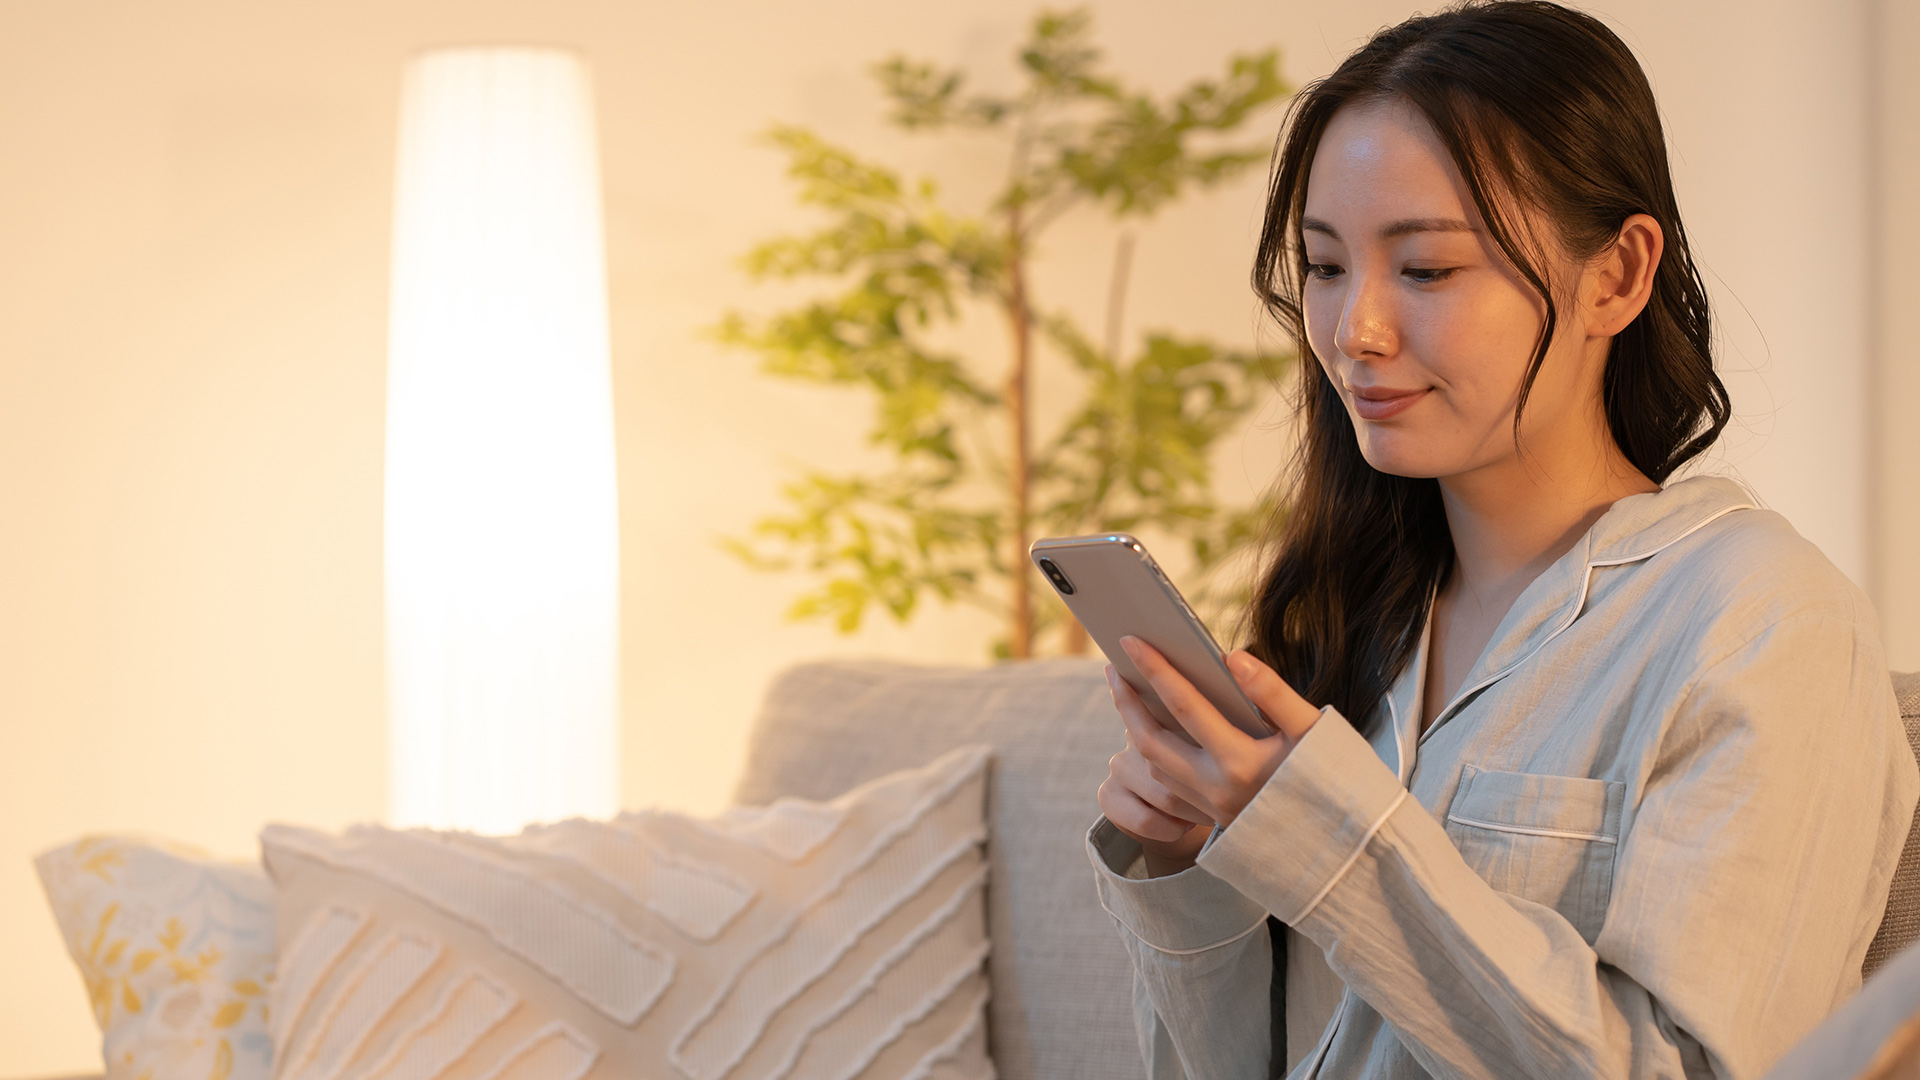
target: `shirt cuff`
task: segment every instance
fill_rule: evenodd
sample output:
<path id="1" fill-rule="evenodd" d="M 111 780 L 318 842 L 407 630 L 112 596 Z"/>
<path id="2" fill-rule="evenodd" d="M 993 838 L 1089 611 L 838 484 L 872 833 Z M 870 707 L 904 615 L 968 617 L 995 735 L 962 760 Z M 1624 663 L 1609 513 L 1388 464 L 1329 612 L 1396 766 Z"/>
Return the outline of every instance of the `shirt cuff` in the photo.
<path id="1" fill-rule="evenodd" d="M 1337 711 L 1329 706 L 1252 800 L 1198 857 L 1199 868 L 1261 903 L 1288 925 L 1299 925 L 1334 887 L 1408 793 L 1370 745 Z"/>
<path id="2" fill-rule="evenodd" d="M 1126 873 L 1141 853 L 1140 845 L 1102 816 L 1087 835 L 1088 855 L 1095 868 L 1099 897 L 1103 907 L 1121 926 L 1148 947 L 1166 953 L 1185 954 L 1201 952 L 1237 941 L 1264 925 L 1268 913 L 1264 908 L 1199 866 L 1174 875 L 1152 878 L 1129 878 Z"/>

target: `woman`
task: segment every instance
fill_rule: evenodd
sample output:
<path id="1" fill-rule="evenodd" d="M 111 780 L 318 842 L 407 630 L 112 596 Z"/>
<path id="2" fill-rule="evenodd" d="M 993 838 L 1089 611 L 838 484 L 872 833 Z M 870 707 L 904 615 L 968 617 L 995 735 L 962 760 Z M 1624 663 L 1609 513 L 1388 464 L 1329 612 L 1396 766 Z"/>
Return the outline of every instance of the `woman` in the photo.
<path id="1" fill-rule="evenodd" d="M 1471 4 L 1385 30 L 1296 100 L 1278 152 L 1254 284 L 1303 348 L 1303 439 L 1286 526 L 1250 613 L 1251 646 L 1228 665 L 1278 730 L 1265 740 L 1241 735 L 1143 642 L 1127 647 L 1197 746 L 1158 726 L 1131 689 L 1108 673 L 1129 740 L 1103 785 L 1089 852 L 1134 963 L 1143 1050 L 1153 1077 L 1227 1080 L 1278 1075 L 1348 1077 L 1754 1076 L 1856 987 L 1920 786 L 1902 734 L 1868 601 L 1810 545 L 1728 479 L 1667 480 L 1715 440 L 1730 411 L 1712 364 L 1706 295 L 1685 244 L 1650 86 L 1626 46 L 1597 20 L 1546 1 Z"/>

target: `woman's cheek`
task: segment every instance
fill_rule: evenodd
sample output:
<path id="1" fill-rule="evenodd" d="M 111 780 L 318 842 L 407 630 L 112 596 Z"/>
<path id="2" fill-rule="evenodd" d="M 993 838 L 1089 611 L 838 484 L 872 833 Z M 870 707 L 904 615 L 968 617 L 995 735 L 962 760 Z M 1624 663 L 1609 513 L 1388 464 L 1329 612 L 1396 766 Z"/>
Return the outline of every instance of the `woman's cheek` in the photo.
<path id="1" fill-rule="evenodd" d="M 1450 318 L 1437 318 L 1425 329 L 1433 340 L 1431 348 L 1437 374 L 1456 389 L 1463 411 L 1489 414 L 1481 418 L 1490 423 L 1508 422 L 1536 345 L 1539 325 L 1531 312 L 1508 296 L 1496 295 L 1479 298 L 1479 302 L 1466 304 Z"/>
<path id="2" fill-rule="evenodd" d="M 1327 376 L 1337 388 L 1342 384 L 1338 363 L 1339 352 L 1334 342 L 1338 313 L 1338 300 L 1308 295 L 1303 312 L 1308 344 Z"/>

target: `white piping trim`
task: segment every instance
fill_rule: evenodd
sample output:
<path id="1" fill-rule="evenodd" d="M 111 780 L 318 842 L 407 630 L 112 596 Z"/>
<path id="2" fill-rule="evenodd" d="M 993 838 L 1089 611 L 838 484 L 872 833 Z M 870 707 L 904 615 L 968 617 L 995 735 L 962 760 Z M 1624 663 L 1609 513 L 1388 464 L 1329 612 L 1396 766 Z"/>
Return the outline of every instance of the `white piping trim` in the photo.
<path id="1" fill-rule="evenodd" d="M 1407 781 L 1406 777 L 1399 775 L 1405 771 L 1407 748 L 1402 744 L 1399 719 L 1397 709 L 1393 701 L 1391 691 L 1383 697 L 1389 710 L 1389 723 L 1392 730 L 1397 760 L 1395 764 L 1396 777 L 1405 786 Z"/>
<path id="2" fill-rule="evenodd" d="M 1454 708 L 1467 698 L 1498 681 L 1529 660 L 1561 633 L 1570 627 L 1584 608 L 1593 568 L 1622 565 L 1650 558 L 1722 517 L 1737 511 L 1759 509 L 1755 504 L 1743 503 L 1725 507 L 1703 519 L 1668 541 L 1646 552 L 1605 560 L 1590 560 L 1586 564 L 1576 602 L 1562 623 L 1527 654 L 1455 696 L 1420 736 L 1421 742 L 1451 717 Z"/>
<path id="3" fill-rule="evenodd" d="M 1397 777 L 1402 786 L 1409 788 L 1423 733 L 1422 724 L 1426 685 L 1431 672 L 1431 637 L 1434 620 L 1435 593 L 1430 591 L 1427 603 L 1427 613 L 1422 626 L 1419 645 L 1416 651 L 1416 665 L 1411 707 L 1410 732 L 1403 732 L 1401 719 L 1391 691 L 1385 696 L 1394 730 L 1395 745 L 1398 756 Z M 1410 734 L 1410 738 L 1403 739 L 1403 734 Z"/>
<path id="4" fill-rule="evenodd" d="M 1196 955 L 1240 941 L 1266 925 L 1265 916 L 1248 928 L 1230 937 L 1201 947 L 1189 949 L 1171 949 L 1156 945 L 1142 937 L 1136 932 L 1109 907 L 1102 892 L 1097 898 L 1103 910 L 1124 930 L 1135 939 L 1157 952 L 1167 955 L 1181 956 Z"/>
<path id="5" fill-rule="evenodd" d="M 1665 543 L 1645 552 L 1604 560 L 1590 561 L 1589 566 L 1613 566 L 1643 560 L 1655 555 L 1718 519 L 1736 511 L 1758 509 L 1757 505 L 1750 503 L 1740 503 L 1724 507 L 1691 526 Z"/>
<path id="6" fill-rule="evenodd" d="M 1572 839 L 1610 844 L 1617 844 L 1617 837 L 1601 834 L 1523 826 L 1503 823 L 1496 823 L 1449 813 L 1447 821 L 1468 826 L 1500 832 L 1547 837 Z"/>
<path id="7" fill-rule="evenodd" d="M 1357 860 L 1394 811 L 1400 807 L 1408 797 L 1409 792 L 1403 787 L 1390 804 L 1370 825 L 1349 856 L 1333 874 L 1321 889 L 1295 917 L 1283 920 L 1289 925 L 1297 925 L 1308 917 Z"/>

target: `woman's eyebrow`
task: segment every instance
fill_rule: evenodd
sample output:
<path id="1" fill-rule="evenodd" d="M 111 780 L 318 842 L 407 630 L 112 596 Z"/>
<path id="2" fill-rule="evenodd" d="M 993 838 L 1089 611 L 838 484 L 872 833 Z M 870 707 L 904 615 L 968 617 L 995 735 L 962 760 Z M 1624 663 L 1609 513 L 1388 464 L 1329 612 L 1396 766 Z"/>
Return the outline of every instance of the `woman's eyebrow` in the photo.
<path id="1" fill-rule="evenodd" d="M 1423 232 L 1475 232 L 1472 225 L 1463 219 L 1451 218 L 1398 219 L 1380 229 L 1380 237 L 1387 239 Z M 1310 217 L 1302 217 L 1301 230 L 1321 233 L 1335 240 L 1341 240 L 1339 232 L 1329 223 L 1321 219 Z"/>
<path id="2" fill-rule="evenodd" d="M 1474 232 L 1473 226 L 1465 220 L 1452 218 L 1425 218 L 1421 219 L 1403 219 L 1390 223 L 1381 230 L 1380 235 L 1384 238 L 1392 238 L 1422 232 Z"/>

